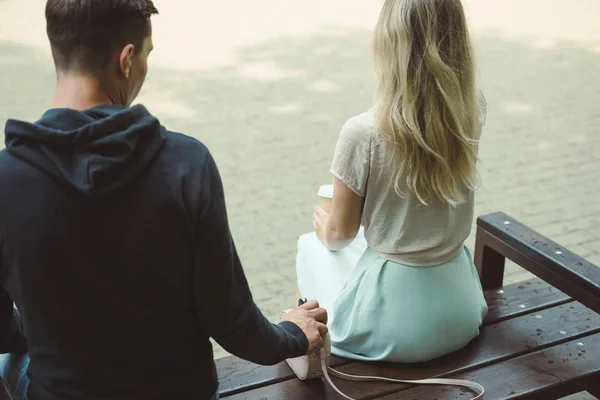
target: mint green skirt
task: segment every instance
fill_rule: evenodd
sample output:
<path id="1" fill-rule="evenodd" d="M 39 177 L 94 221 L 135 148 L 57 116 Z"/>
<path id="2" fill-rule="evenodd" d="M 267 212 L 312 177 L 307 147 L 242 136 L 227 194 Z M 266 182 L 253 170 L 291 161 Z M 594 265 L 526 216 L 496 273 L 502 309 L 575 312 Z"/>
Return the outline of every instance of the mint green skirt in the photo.
<path id="1" fill-rule="evenodd" d="M 364 243 L 356 244 L 336 254 L 323 249 L 318 251 L 311 236 L 305 235 L 299 242 L 299 257 L 297 261 L 298 288 L 303 296 L 310 300 L 317 299 L 323 307 L 328 309 L 330 317 L 328 325 L 332 342 L 332 352 L 336 355 L 357 360 L 407 363 L 424 362 L 444 355 L 462 348 L 478 335 L 483 318 L 487 312 L 487 306 L 473 261 L 467 248 L 451 261 L 432 267 L 412 267 L 385 260 L 368 249 L 359 250 Z M 362 256 L 354 263 L 357 251 L 362 251 Z M 309 249 L 311 253 L 308 257 L 300 253 Z"/>

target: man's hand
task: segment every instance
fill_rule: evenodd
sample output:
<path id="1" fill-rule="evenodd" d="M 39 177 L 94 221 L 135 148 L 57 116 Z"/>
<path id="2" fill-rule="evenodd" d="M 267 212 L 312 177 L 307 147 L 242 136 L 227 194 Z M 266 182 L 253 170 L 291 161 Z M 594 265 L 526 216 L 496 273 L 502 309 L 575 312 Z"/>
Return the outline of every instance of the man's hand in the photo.
<path id="1" fill-rule="evenodd" d="M 309 344 L 308 353 L 315 351 L 323 346 L 323 337 L 328 333 L 327 322 L 327 311 L 319 306 L 318 301 L 310 301 L 294 309 L 285 314 L 282 318 L 282 320 L 291 322 L 300 327 L 308 339 Z"/>

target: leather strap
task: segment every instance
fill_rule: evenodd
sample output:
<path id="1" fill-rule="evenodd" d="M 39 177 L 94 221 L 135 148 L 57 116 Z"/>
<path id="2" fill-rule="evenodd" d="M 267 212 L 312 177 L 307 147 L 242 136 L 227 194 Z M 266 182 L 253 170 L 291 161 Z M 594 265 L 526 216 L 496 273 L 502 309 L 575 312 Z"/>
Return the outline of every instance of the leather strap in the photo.
<path id="1" fill-rule="evenodd" d="M 464 387 L 469 389 L 479 394 L 471 400 L 483 400 L 484 392 L 484 387 L 477 383 L 465 380 L 449 379 L 435 379 L 413 380 L 403 380 L 372 376 L 359 376 L 347 374 L 335 370 L 327 365 L 327 360 L 324 355 L 320 360 L 323 373 L 327 381 L 335 391 L 347 400 L 355 400 L 339 390 L 331 380 L 330 374 L 339 378 L 351 381 L 368 382 L 376 382 L 399 383 L 415 385 L 446 385 Z M 325 353 L 320 351 L 320 355 Z"/>

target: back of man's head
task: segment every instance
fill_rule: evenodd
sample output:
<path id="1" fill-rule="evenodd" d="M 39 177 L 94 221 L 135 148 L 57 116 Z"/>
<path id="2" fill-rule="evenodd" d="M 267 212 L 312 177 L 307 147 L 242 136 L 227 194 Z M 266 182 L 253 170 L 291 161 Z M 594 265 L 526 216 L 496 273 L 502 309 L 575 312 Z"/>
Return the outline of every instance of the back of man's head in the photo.
<path id="1" fill-rule="evenodd" d="M 57 70 L 67 72 L 75 72 L 94 75 L 105 71 L 115 53 L 128 44 L 132 44 L 138 52 L 141 48 L 145 38 L 151 35 L 151 28 L 150 17 L 158 12 L 152 0 L 48 0 L 46 6 L 47 33 L 50 41 L 53 56 Z"/>

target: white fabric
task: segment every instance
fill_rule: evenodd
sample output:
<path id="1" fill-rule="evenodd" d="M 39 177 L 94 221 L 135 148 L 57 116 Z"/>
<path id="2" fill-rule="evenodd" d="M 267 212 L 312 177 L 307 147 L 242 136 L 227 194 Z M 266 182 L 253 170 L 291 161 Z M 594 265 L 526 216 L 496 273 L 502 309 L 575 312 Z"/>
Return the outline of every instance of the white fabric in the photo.
<path id="1" fill-rule="evenodd" d="M 311 300 L 318 299 L 320 305 L 328 310 L 330 322 L 334 311 L 333 305 L 336 298 L 345 284 L 350 273 L 365 251 L 367 246 L 362 227 L 353 242 L 348 246 L 340 251 L 336 252 L 329 251 L 320 241 L 314 232 L 303 235 L 299 238 L 296 265 L 298 284 L 303 297 Z"/>

